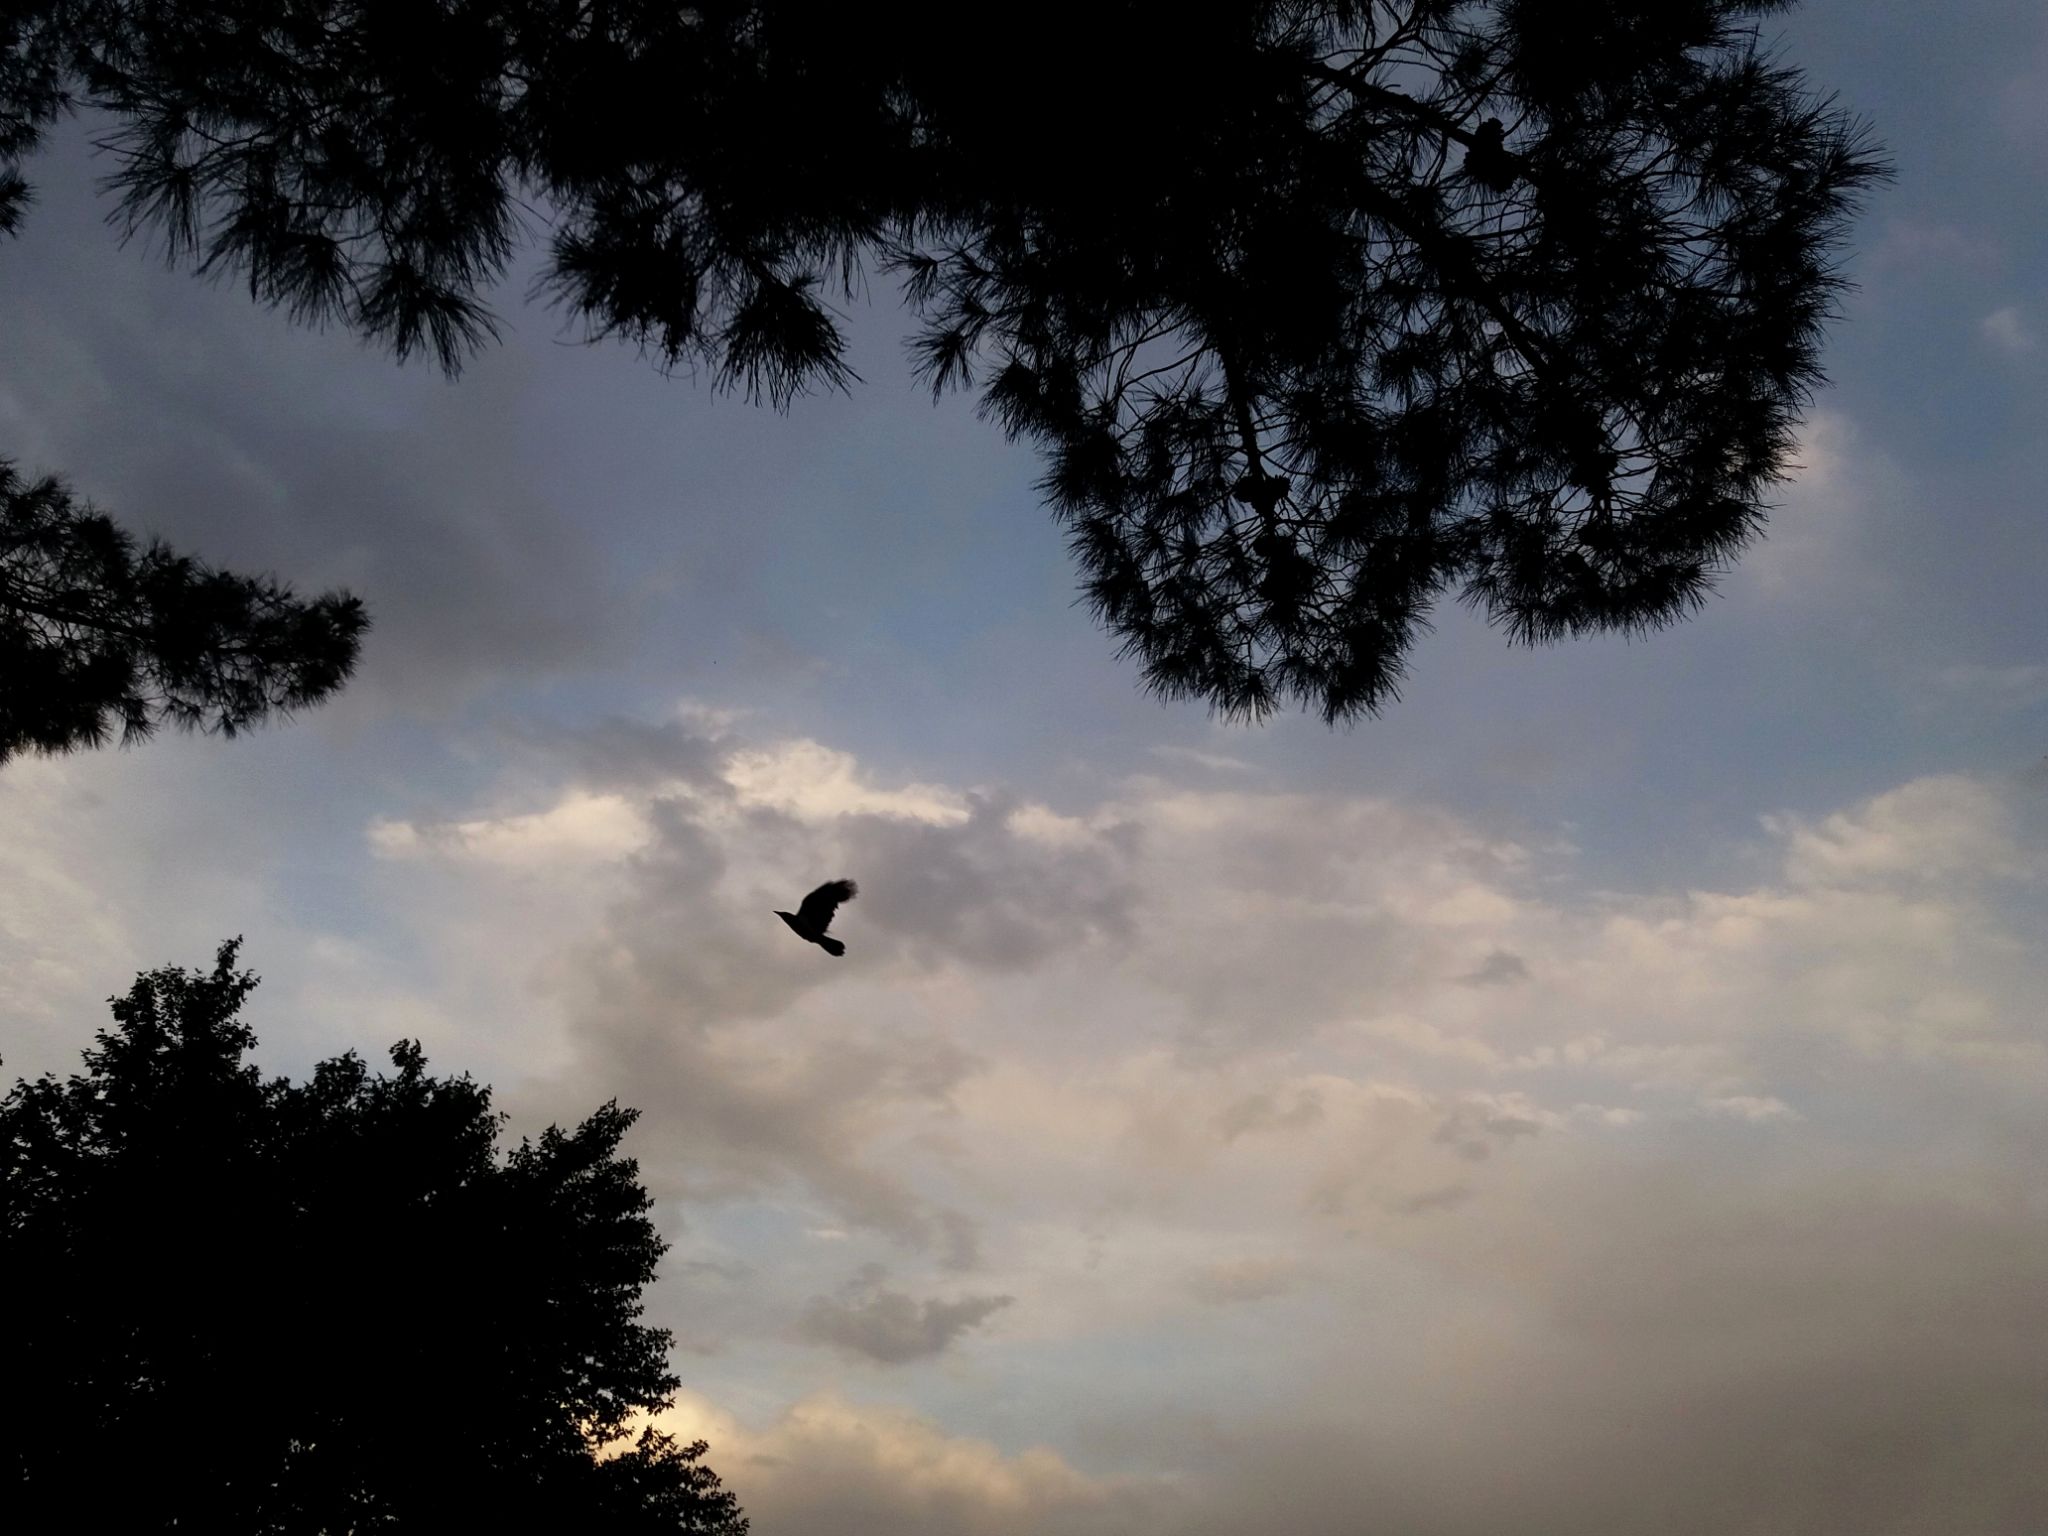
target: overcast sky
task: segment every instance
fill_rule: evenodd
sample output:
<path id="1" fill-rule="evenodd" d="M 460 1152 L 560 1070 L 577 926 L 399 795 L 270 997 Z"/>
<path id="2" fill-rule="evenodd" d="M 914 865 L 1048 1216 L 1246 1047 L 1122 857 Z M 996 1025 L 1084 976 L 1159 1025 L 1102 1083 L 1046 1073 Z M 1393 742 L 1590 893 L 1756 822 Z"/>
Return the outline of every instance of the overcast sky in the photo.
<path id="1" fill-rule="evenodd" d="M 0 768 L 0 1047 L 8 1076 L 70 1067 L 136 969 L 205 962 L 234 933 L 265 982 L 251 1011 L 272 1071 L 417 1036 L 437 1068 L 487 1079 L 524 1130 L 621 1098 L 671 1248 L 649 1310 L 678 1337 L 679 1427 L 702 1435 L 763 1536 L 1290 1531 L 1291 1536 L 2037 1535 L 2048 1526 L 2048 596 L 2048 14 L 2030 0 L 1816 0 L 1774 25 L 1792 57 L 1874 122 L 1900 168 L 1859 225 L 1830 371 L 1771 530 L 1698 619 L 1652 638 L 1519 651 L 1455 608 L 1417 648 L 1405 700 L 1350 732 L 1291 717 L 1244 730 L 1148 698 L 1086 613 L 1024 449 L 911 383 L 887 292 L 850 315 L 863 387 L 776 415 L 568 337 L 514 285 L 500 298 L 507 339 L 454 384 L 165 269 L 105 231 L 83 131 L 32 166 L 42 197 L 0 259 L 0 454 L 64 475 L 106 510 L 222 564 L 360 592 L 376 616 L 359 677 L 333 706 L 233 743 L 198 738 Z M 860 881 L 835 964 L 771 916 L 836 875 Z"/>

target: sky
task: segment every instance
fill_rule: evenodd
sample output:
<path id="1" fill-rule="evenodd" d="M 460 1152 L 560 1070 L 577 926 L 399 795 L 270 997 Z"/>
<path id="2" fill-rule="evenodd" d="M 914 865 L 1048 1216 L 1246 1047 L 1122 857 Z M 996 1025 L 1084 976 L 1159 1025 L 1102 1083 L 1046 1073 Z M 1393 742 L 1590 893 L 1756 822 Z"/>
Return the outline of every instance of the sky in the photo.
<path id="1" fill-rule="evenodd" d="M 518 1134 L 621 1100 L 670 1251 L 647 1305 L 677 1339 L 675 1429 L 701 1436 L 762 1535 L 1096 1533 L 1669 1536 L 2036 1536 L 2048 1527 L 2048 950 L 2048 520 L 2048 13 L 2022 0 L 1818 0 L 1770 22 L 1789 56 L 1873 123 L 1899 169 L 1855 228 L 1843 315 L 1772 526 L 1698 618 L 1652 637 L 1519 650 L 1455 607 L 1416 648 L 1403 700 L 1350 730 L 1291 715 L 1246 728 L 1150 698 L 1087 613 L 1025 448 L 911 381 L 887 288 L 848 311 L 860 387 L 776 414 L 576 339 L 515 280 L 498 299 L 506 337 L 455 381 L 273 315 L 114 239 L 82 126 L 31 166 L 41 198 L 0 262 L 0 452 L 216 563 L 364 595 L 376 619 L 358 676 L 332 705 L 232 742 L 198 737 L 0 767 L 0 1052 L 7 1077 L 70 1068 L 134 973 L 244 938 L 261 1063 L 276 1073 L 417 1037 L 435 1068 L 489 1081 Z M 839 963 L 794 940 L 771 913 L 835 875 L 858 879 Z"/>

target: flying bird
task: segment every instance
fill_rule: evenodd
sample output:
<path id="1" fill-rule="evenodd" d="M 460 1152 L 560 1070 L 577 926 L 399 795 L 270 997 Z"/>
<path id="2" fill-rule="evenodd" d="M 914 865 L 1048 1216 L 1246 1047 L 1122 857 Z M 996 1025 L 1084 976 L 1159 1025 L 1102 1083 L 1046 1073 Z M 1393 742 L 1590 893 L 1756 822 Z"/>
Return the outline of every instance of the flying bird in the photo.
<path id="1" fill-rule="evenodd" d="M 848 878 L 825 882 L 806 896 L 795 914 L 779 910 L 775 913 L 800 937 L 821 947 L 830 955 L 838 957 L 845 953 L 845 945 L 826 932 L 839 905 L 857 896 L 857 884 Z"/>

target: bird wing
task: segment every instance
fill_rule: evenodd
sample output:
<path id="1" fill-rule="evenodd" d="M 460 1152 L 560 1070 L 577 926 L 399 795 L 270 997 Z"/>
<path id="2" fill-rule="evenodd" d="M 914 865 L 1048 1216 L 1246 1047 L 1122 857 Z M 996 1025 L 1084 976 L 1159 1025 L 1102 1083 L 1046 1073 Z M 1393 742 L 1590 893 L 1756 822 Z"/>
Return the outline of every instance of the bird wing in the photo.
<path id="1" fill-rule="evenodd" d="M 818 933 L 823 933 L 830 923 L 839 905 L 857 896 L 857 885 L 852 880 L 841 879 L 826 882 L 807 895 L 800 905 L 797 916 L 800 923 Z"/>

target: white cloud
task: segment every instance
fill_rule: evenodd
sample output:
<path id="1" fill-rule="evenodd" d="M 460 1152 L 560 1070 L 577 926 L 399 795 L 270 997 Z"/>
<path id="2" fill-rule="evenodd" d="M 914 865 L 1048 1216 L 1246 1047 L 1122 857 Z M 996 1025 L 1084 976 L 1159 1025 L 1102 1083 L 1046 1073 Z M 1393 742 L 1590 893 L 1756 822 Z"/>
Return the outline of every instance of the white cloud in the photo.
<path id="1" fill-rule="evenodd" d="M 2032 351 L 2036 344 L 2036 336 L 2017 306 L 2004 306 L 1985 315 L 1980 323 L 1980 331 L 1986 340 L 2005 352 L 2016 354 Z"/>
<path id="2" fill-rule="evenodd" d="M 106 1020 L 107 996 L 125 991 L 136 971 L 167 965 L 209 967 L 221 942 L 245 934 L 243 962 L 268 977 L 265 1004 L 291 997 L 329 960 L 278 891 L 288 836 L 327 817 L 324 806 L 306 807 L 298 820 L 249 816 L 245 808 L 266 786 L 265 739 L 228 742 L 167 734 L 133 750 L 111 749 L 59 758 L 17 758 L 0 767 L 0 1039 L 8 1081 L 19 1073 L 76 1071 L 79 1049 Z M 266 1031 L 267 1043 L 288 1059 L 297 1053 L 290 1025 Z M 346 1041 L 375 1048 L 395 1034 Z"/>
<path id="3" fill-rule="evenodd" d="M 743 805 L 769 808 L 814 822 L 861 814 L 941 825 L 958 825 L 970 814 L 963 794 L 917 783 L 894 789 L 880 789 L 863 782 L 852 756 L 802 739 L 771 748 L 738 750 L 728 759 L 723 772 Z"/>
<path id="4" fill-rule="evenodd" d="M 1162 1488 L 1090 1478 L 1042 1445 L 1007 1454 L 987 1440 L 950 1433 L 936 1423 L 899 1407 L 855 1402 L 826 1392 L 799 1400 L 766 1427 L 754 1429 L 691 1393 L 655 1422 L 685 1440 L 704 1438 L 712 1443 L 708 1461 L 739 1495 L 755 1527 L 795 1536 L 872 1532 L 903 1536 L 1035 1536 L 1051 1529 L 1086 1536 L 1163 1530 L 1154 1512 L 1164 1500 Z"/>
<path id="5" fill-rule="evenodd" d="M 1786 843 L 1786 873 L 1795 887 L 1832 886 L 1956 876 L 1979 877 L 2015 874 L 2012 820 L 1998 794 L 1987 785 L 1966 777 L 1951 775 L 1919 779 L 1869 800 L 1852 811 L 1836 813 L 1811 826 L 1793 817 L 1766 817 L 1763 824 Z"/>
<path id="6" fill-rule="evenodd" d="M 1748 591 L 1769 602 L 1813 603 L 1817 593 L 1845 583 L 1868 592 L 1880 591 L 1891 578 L 1871 557 L 1873 525 L 1901 502 L 1905 483 L 1898 465 L 1838 409 L 1813 409 L 1799 430 L 1791 460 L 1793 467 L 1782 488 L 1775 493 L 1764 536 L 1745 552 L 1723 585 L 1731 592 Z"/>
<path id="7" fill-rule="evenodd" d="M 617 861 L 646 844 L 651 834 L 645 814 L 622 795 L 573 791 L 545 810 L 440 824 L 377 819 L 367 831 L 371 848 L 381 857 L 400 859 L 424 857 L 431 851 L 516 867 L 548 866 L 567 861 Z"/>
<path id="8" fill-rule="evenodd" d="M 0 781 L 0 800 L 9 834 L 0 841 L 0 1015 L 24 1035 L 33 1028 L 39 1040 L 68 1033 L 62 1013 L 82 996 L 106 995 L 137 954 L 118 907 L 105 889 L 116 851 L 96 832 L 95 795 L 81 789 L 67 762 L 27 757 L 8 764 Z M 18 1058 L 26 1039 L 11 1042 L 10 1056 Z"/>

